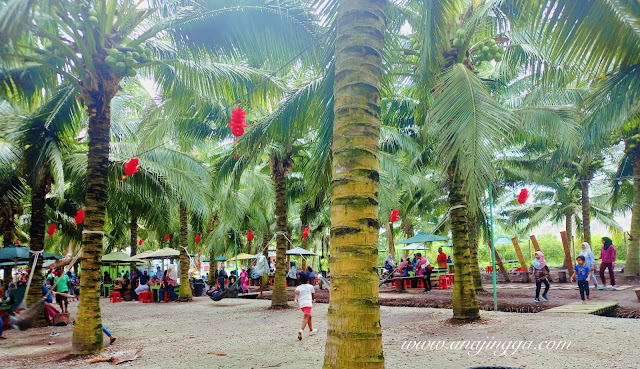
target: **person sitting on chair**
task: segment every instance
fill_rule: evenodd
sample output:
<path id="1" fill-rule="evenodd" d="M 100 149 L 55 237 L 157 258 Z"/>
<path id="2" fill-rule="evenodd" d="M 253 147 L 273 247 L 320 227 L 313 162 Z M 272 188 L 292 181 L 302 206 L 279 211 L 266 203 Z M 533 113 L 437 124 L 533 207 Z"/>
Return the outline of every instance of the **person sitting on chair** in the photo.
<path id="1" fill-rule="evenodd" d="M 176 301 L 177 297 L 175 293 L 174 287 L 170 282 L 169 278 L 167 275 L 167 271 L 164 271 L 164 276 L 160 285 L 161 286 L 159 290 L 159 299 L 164 300 L 164 296 L 165 292 L 168 292 L 168 296 L 171 301 Z"/>

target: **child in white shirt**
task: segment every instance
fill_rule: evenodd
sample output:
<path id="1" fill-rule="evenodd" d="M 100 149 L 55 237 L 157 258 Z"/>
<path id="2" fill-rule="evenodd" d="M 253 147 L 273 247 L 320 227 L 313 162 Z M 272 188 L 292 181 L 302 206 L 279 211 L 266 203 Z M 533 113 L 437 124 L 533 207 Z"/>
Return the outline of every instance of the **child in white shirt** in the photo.
<path id="1" fill-rule="evenodd" d="M 309 325 L 310 335 L 314 335 L 318 330 L 312 328 L 312 319 L 311 312 L 315 296 L 315 290 L 313 286 L 309 284 L 309 276 L 305 273 L 301 273 L 300 276 L 301 284 L 296 288 L 295 293 L 294 304 L 298 304 L 303 313 L 302 327 L 298 332 L 298 339 L 302 341 L 302 334 L 306 326 Z"/>

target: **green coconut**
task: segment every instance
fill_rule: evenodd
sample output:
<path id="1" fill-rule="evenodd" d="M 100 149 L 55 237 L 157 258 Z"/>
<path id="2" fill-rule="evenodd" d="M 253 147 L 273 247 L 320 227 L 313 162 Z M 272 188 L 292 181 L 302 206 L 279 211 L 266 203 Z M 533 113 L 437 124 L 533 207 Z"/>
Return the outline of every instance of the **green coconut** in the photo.
<path id="1" fill-rule="evenodd" d="M 496 45 L 496 43 L 494 39 L 492 38 L 490 38 L 487 43 L 488 46 L 491 47 L 495 45 Z"/>
<path id="2" fill-rule="evenodd" d="M 483 46 L 482 48 L 482 52 L 486 54 L 488 54 L 489 53 L 491 49 L 487 46 Z"/>
<path id="3" fill-rule="evenodd" d="M 462 47 L 464 43 L 462 39 L 456 38 L 453 41 L 453 46 L 456 47 Z"/>
<path id="4" fill-rule="evenodd" d="M 119 74 L 121 74 L 125 72 L 126 68 L 126 64 L 123 62 L 117 62 L 114 68 L 114 71 Z"/>
<path id="5" fill-rule="evenodd" d="M 463 40 L 466 36 L 466 31 L 463 29 L 461 28 L 457 30 L 456 33 L 457 38 L 462 38 Z"/>
<path id="6" fill-rule="evenodd" d="M 105 62 L 108 66 L 112 67 L 116 65 L 117 61 L 114 57 L 109 55 L 105 58 Z"/>

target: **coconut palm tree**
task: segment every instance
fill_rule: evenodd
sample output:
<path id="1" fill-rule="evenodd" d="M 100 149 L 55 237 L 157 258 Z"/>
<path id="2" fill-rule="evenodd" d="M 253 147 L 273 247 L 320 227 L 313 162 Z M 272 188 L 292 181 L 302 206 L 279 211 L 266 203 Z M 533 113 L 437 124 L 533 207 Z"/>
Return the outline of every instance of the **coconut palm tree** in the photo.
<path id="1" fill-rule="evenodd" d="M 354 1 L 339 1 L 335 23 L 337 32 L 335 54 L 334 107 L 332 161 L 331 216 L 331 260 L 332 282 L 328 320 L 328 329 L 324 363 L 324 368 L 355 368 L 364 366 L 382 368 L 384 363 L 377 291 L 378 286 L 377 263 L 377 242 L 379 230 L 378 209 L 379 167 L 378 151 L 380 134 L 380 96 L 382 68 L 382 56 L 386 19 L 386 1 L 374 0 L 358 0 Z"/>

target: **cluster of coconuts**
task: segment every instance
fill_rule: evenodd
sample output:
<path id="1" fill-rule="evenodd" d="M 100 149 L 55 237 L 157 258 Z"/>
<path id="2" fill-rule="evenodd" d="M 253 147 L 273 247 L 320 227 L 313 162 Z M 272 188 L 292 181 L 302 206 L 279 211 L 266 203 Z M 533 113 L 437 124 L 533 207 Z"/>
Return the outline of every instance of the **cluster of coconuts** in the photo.
<path id="1" fill-rule="evenodd" d="M 105 63 L 114 74 L 121 76 L 128 76 L 132 77 L 136 75 L 136 67 L 141 63 L 145 63 L 150 61 L 152 57 L 150 49 L 146 49 L 141 46 L 137 46 L 135 49 L 131 48 L 115 48 L 107 49 L 108 56 L 105 57 Z"/>
<path id="2" fill-rule="evenodd" d="M 459 48 L 463 46 L 466 40 L 467 36 L 466 31 L 461 28 L 456 30 L 456 36 L 453 41 L 453 46 Z"/>
<path id="3" fill-rule="evenodd" d="M 640 134 L 635 134 L 626 140 L 627 144 L 627 148 L 630 150 L 633 150 L 640 146 Z"/>
<path id="4" fill-rule="evenodd" d="M 504 50 L 501 46 L 497 45 L 494 39 L 490 38 L 487 42 L 478 46 L 479 53 L 475 59 L 479 62 L 486 61 L 494 60 L 497 62 L 501 62 Z"/>

